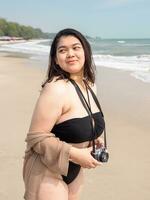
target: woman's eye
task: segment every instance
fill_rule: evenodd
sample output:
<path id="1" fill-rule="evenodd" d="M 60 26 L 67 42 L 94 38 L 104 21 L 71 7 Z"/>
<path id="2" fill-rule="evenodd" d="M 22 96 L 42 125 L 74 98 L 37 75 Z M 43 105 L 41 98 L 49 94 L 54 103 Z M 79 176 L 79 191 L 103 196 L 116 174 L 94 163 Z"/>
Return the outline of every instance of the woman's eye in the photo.
<path id="1" fill-rule="evenodd" d="M 75 49 L 73 50 L 78 50 L 82 47 L 77 46 L 73 48 Z"/>
<path id="2" fill-rule="evenodd" d="M 59 53 L 65 53 L 66 51 L 66 49 L 61 49 L 60 48 Z"/>

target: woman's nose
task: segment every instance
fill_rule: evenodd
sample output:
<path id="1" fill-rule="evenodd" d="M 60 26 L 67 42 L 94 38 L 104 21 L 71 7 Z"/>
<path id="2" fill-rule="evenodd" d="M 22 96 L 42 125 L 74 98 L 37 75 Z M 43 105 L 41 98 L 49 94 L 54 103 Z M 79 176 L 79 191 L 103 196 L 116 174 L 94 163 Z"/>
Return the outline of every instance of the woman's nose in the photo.
<path id="1" fill-rule="evenodd" d="M 74 53 L 72 49 L 69 49 L 67 53 L 68 58 L 69 57 L 73 57 L 74 55 Z"/>

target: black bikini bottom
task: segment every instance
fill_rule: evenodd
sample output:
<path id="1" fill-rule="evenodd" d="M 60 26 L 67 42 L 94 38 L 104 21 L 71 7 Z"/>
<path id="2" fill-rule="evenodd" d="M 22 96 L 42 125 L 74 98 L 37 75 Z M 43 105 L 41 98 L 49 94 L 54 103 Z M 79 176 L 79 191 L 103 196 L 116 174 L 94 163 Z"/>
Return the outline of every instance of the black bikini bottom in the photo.
<path id="1" fill-rule="evenodd" d="M 63 179 L 66 184 L 70 184 L 77 176 L 79 173 L 81 166 L 72 162 L 69 162 L 69 167 L 67 176 L 62 176 Z"/>

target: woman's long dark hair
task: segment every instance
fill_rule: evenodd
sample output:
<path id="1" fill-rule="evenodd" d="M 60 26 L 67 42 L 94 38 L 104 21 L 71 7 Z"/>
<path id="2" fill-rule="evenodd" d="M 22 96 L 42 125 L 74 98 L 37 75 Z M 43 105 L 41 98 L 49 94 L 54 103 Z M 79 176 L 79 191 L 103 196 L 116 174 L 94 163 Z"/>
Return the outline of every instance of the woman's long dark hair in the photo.
<path id="1" fill-rule="evenodd" d="M 92 59 L 92 53 L 90 45 L 86 38 L 79 32 L 78 31 L 73 29 L 67 28 L 68 29 L 64 29 L 57 33 L 51 45 L 50 53 L 49 58 L 49 62 L 47 74 L 47 77 L 45 81 L 42 85 L 42 88 L 48 82 L 52 81 L 55 76 L 58 77 L 57 80 L 60 79 L 68 79 L 69 81 L 70 76 L 71 75 L 67 72 L 63 70 L 57 65 L 55 61 L 56 57 L 56 53 L 57 47 L 59 41 L 62 36 L 73 36 L 77 38 L 81 43 L 83 47 L 85 56 L 84 71 L 84 79 L 89 82 L 94 83 L 95 81 L 95 67 L 94 63 Z"/>

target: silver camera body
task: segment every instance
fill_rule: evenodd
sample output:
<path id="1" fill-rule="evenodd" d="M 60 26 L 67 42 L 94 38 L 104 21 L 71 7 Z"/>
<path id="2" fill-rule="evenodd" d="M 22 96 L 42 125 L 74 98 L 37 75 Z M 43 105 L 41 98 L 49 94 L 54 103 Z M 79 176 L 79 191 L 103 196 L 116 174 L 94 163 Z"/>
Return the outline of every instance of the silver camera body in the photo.
<path id="1" fill-rule="evenodd" d="M 108 153 L 104 147 L 96 149 L 94 150 L 96 151 L 91 153 L 94 158 L 98 161 L 103 162 L 107 162 L 109 158 L 109 154 Z"/>

